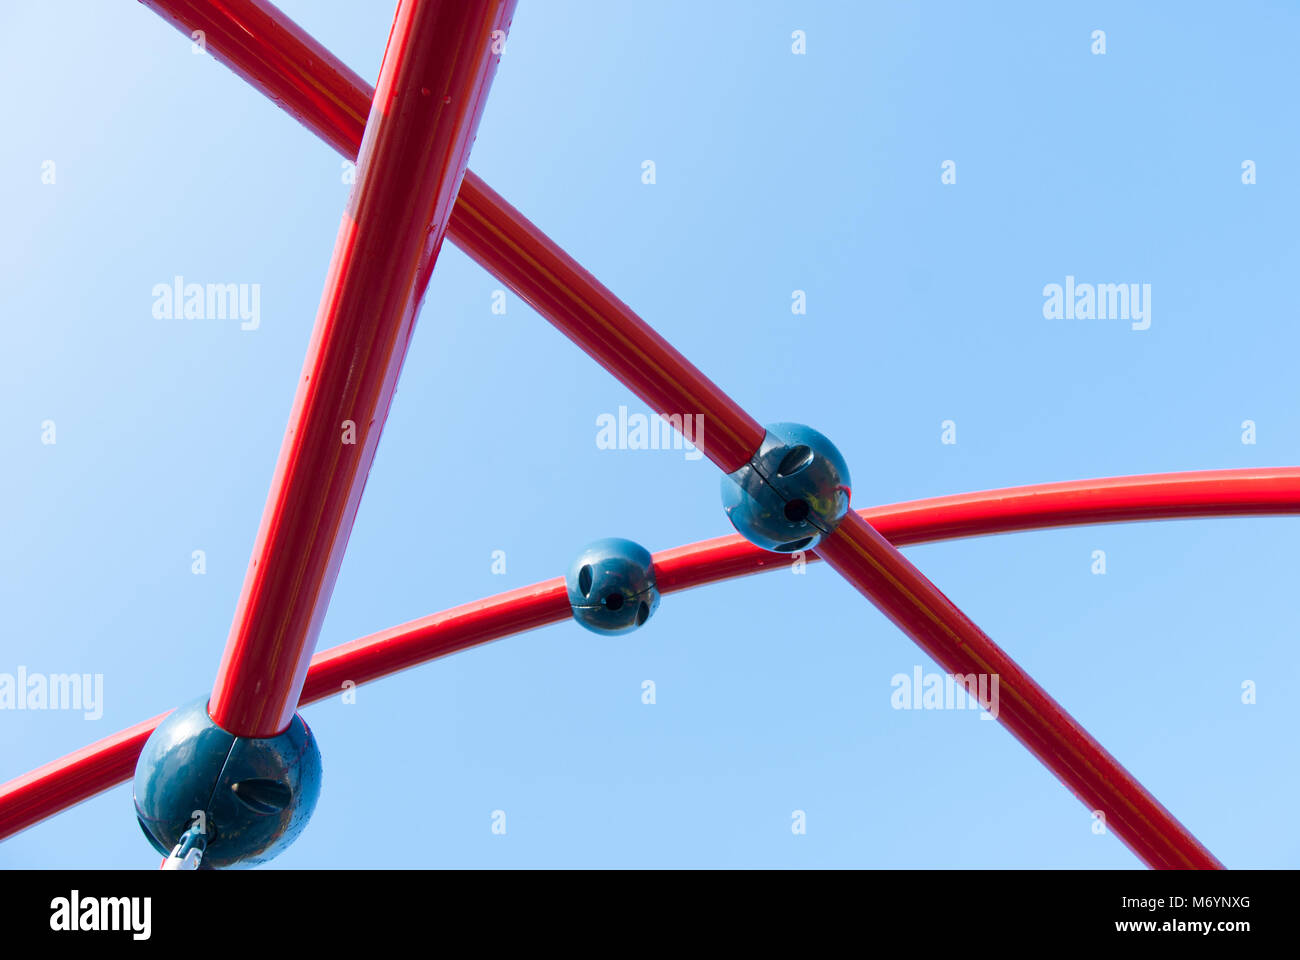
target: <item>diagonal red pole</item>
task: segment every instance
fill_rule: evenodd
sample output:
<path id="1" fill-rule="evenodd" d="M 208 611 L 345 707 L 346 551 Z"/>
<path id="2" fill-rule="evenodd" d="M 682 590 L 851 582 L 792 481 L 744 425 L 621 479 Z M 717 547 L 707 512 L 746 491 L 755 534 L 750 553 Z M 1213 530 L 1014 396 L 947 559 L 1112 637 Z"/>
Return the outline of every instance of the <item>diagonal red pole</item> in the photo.
<path id="1" fill-rule="evenodd" d="M 410 339 L 418 307 L 437 256 L 514 6 L 514 0 L 401 0 L 396 13 L 358 160 L 358 178 L 344 213 L 283 445 L 209 706 L 213 721 L 237 736 L 270 737 L 286 729 L 294 713 Z"/>
<path id="2" fill-rule="evenodd" d="M 940 541 L 960 537 L 1102 522 L 1300 514 L 1300 466 L 1192 472 L 1121 477 L 995 489 L 867 508 L 857 511 L 897 546 Z M 468 603 L 372 634 L 314 655 L 299 706 L 335 695 L 345 680 L 359 684 L 487 642 L 567 619 L 571 614 L 562 579 L 554 579 Z M 129 779 L 142 745 L 161 719 L 159 715 L 0 785 L 0 840 Z M 789 565 L 789 558 L 762 550 L 735 534 L 654 553 L 658 587 L 666 594 Z"/>
<path id="3" fill-rule="evenodd" d="M 707 435 L 696 444 L 727 473 L 746 462 L 761 440 L 761 428 L 743 410 L 538 229 L 481 183 L 483 204 L 481 222 L 467 216 L 458 235 L 468 251 L 661 414 L 703 414 Z M 315 74 L 312 45 L 297 42 L 305 35 L 295 27 L 297 35 L 276 35 L 233 44 L 228 55 L 235 68 L 306 123 L 329 121 L 320 111 L 300 108 L 304 77 Z M 925 589 L 904 598 L 906 584 L 894 577 L 867 578 L 862 568 L 846 563 L 836 567 L 924 648 L 929 640 L 919 625 L 932 620 L 961 635 L 968 627 L 993 649 L 997 647 L 950 603 L 915 568 L 911 569 Z M 1185 862 L 1218 863 L 1170 816 L 1177 829 L 1161 840 L 1159 845 L 1177 849 Z M 872 532 L 879 555 L 893 566 L 910 564 L 860 518 L 851 519 L 849 541 L 856 542 Z M 1061 767 L 1050 754 L 1039 753 L 1040 758 L 1077 793 L 1083 790 L 1076 770 Z M 1094 768 L 1105 768 L 1109 756 L 1090 738 L 1080 747 Z M 1033 727 L 1074 721 L 1061 711 L 1061 715 L 1034 714 L 1026 720 Z M 233 7 L 263 10 L 273 23 L 284 18 L 267 3 L 243 0 Z M 1118 833 L 1136 821 L 1124 812 L 1103 807 Z M 321 88 L 349 82 L 328 64 L 321 72 L 334 74 Z M 1146 793 L 1120 766 L 1117 773 L 1128 778 L 1125 791 Z M 236 20 L 208 4 L 203 7 L 218 20 Z M 1168 821 L 1142 822 L 1152 829 L 1168 829 Z M 1137 851 L 1146 848 L 1136 837 L 1123 838 Z M 336 144 L 347 140 L 336 131 L 325 138 Z M 154 4 L 169 10 L 174 0 L 151 0 Z M 910 607 L 915 617 L 898 617 L 897 610 Z M 1151 866 L 1177 865 L 1149 859 Z M 236 27 L 251 35 L 245 23 Z"/>
<path id="4" fill-rule="evenodd" d="M 859 590 L 950 674 L 967 679 L 970 694 L 990 690 L 996 677 L 999 691 L 997 718 L 1091 810 L 1105 812 L 1105 825 L 1150 867 L 1172 869 L 1216 869 L 1223 865 L 1066 711 L 863 518 L 851 511 L 817 548 L 818 555 Z"/>

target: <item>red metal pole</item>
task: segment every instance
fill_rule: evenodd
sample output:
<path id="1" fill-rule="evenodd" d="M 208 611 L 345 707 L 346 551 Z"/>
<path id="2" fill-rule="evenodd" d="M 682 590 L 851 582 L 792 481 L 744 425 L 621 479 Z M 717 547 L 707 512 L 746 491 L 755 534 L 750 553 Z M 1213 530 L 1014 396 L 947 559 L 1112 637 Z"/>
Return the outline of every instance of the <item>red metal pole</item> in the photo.
<path id="1" fill-rule="evenodd" d="M 448 237 L 533 307 L 660 414 L 702 417 L 691 421 L 691 441 L 727 473 L 746 463 L 763 439 L 763 428 L 619 299 L 473 173 L 467 171 L 448 226 Z M 371 95 L 368 85 L 274 6 L 262 0 L 227 0 L 219 5 L 203 0 L 141 0 L 185 33 L 203 30 L 207 49 L 347 158 L 356 157 Z"/>
<path id="2" fill-rule="evenodd" d="M 284 730 L 292 718 L 403 362 L 418 307 L 439 250 L 496 64 L 493 32 L 507 30 L 515 0 L 401 0 L 393 25 L 358 162 L 358 177 L 341 224 L 307 356 L 251 560 L 209 704 L 211 718 L 232 734 L 268 738 Z"/>
<path id="3" fill-rule="evenodd" d="M 164 713 L 109 736 L 0 785 L 0 841 L 43 820 L 130 779 L 140 752 L 154 729 L 168 714 Z"/>
<path id="4" fill-rule="evenodd" d="M 1116 522 L 1239 516 L 1300 514 L 1300 466 L 1169 473 L 1039 484 L 937 497 L 866 508 L 856 511 L 896 547 L 967 537 L 1055 527 Z M 660 591 L 668 592 L 755 573 L 772 566 L 788 566 L 789 556 L 758 549 L 736 534 L 655 553 L 654 560 Z M 804 558 L 810 562 L 819 558 L 810 553 Z"/>
<path id="5" fill-rule="evenodd" d="M 871 508 L 859 512 L 895 545 L 1056 526 L 1164 519 L 1286 514 L 1300 512 L 1300 467 L 1275 467 L 1183 472 L 1115 477 L 1020 486 L 919 500 Z"/>
<path id="6" fill-rule="evenodd" d="M 273 4 L 255 0 L 139 0 L 188 37 L 200 33 L 204 49 L 346 157 L 354 160 L 359 153 L 374 89 Z"/>
<path id="7" fill-rule="evenodd" d="M 851 512 L 818 547 L 818 553 L 951 675 L 983 677 L 986 691 L 997 676 L 999 687 L 998 719 L 1091 810 L 1105 813 L 1105 825 L 1148 865 L 1157 868 L 1222 869 L 1222 864 L 1026 673 L 864 519 Z"/>
<path id="8" fill-rule="evenodd" d="M 658 413 L 702 418 L 698 421 L 686 420 L 698 433 L 688 438 L 726 474 L 745 464 L 761 444 L 765 429 L 619 299 L 540 230 L 481 180 L 468 197 L 464 188 L 452 220 L 457 244 L 467 253 L 506 284 L 577 345 Z"/>
<path id="9" fill-rule="evenodd" d="M 568 619 L 572 613 L 563 578 L 556 578 L 462 605 L 334 647 L 314 656 L 301 702 L 311 703 L 339 693 L 345 681 L 361 684 L 422 663 L 508 636 Z"/>
<path id="10" fill-rule="evenodd" d="M 1153 475 L 1008 488 L 862 509 L 859 513 L 897 546 L 974 535 L 1109 521 L 1300 513 L 1300 466 Z M 312 703 L 337 693 L 346 679 L 360 684 L 439 657 L 567 618 L 570 612 L 562 581 L 558 578 L 510 591 L 413 621 L 315 654 L 299 705 Z M 141 747 L 162 716 L 113 735 L 0 786 L 0 840 L 130 778 Z M 665 594 L 787 565 L 791 558 L 761 550 L 736 534 L 654 553 L 657 583 Z"/>

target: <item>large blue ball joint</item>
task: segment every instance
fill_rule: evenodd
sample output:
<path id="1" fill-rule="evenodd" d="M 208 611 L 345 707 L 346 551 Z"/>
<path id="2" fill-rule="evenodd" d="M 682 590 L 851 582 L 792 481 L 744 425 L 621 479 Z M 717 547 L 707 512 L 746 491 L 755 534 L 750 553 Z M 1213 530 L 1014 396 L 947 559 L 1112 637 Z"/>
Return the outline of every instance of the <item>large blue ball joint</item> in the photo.
<path id="1" fill-rule="evenodd" d="M 206 697 L 175 710 L 161 722 L 145 744 L 137 763 L 133 786 L 135 812 L 146 836 L 157 851 L 168 856 L 188 831 L 187 846 L 201 833 L 201 868 L 252 867 L 270 860 L 288 846 L 303 830 L 315 807 L 320 791 L 321 757 L 315 738 L 298 713 L 284 733 L 267 739 L 237 737 L 218 726 L 208 715 Z"/>
<path id="2" fill-rule="evenodd" d="M 609 538 L 593 542 L 582 550 L 571 566 L 565 580 L 574 619 L 589 630 L 606 635 L 616 635 L 631 632 L 645 623 L 657 608 L 660 600 L 651 555 L 645 548 L 630 540 Z"/>
<path id="3" fill-rule="evenodd" d="M 851 480 L 847 465 L 836 447 L 820 432 L 800 424 L 778 423 L 769 425 L 762 443 L 750 462 L 722 478 L 722 498 L 725 511 L 734 527 L 749 541 L 766 550 L 787 553 L 812 548 L 833 531 L 849 508 Z"/>

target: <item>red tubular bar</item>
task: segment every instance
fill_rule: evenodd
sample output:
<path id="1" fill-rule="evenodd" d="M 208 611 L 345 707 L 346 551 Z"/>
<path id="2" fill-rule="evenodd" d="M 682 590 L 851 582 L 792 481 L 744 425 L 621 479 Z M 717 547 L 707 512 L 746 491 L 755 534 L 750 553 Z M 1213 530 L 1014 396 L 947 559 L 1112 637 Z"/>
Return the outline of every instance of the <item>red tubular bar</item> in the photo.
<path id="1" fill-rule="evenodd" d="M 164 713 L 125 729 L 0 785 L 0 841 L 26 828 L 130 779 L 140 752 L 154 729 L 168 714 Z"/>
<path id="2" fill-rule="evenodd" d="M 1263 514 L 1300 514 L 1300 466 L 1153 475 L 1008 488 L 863 509 L 858 512 L 896 545 L 923 543 L 958 537 L 1088 523 Z M 319 653 L 312 660 L 300 706 L 337 694 L 344 679 L 360 683 L 522 631 L 567 619 L 569 611 L 562 580 L 555 579 L 450 609 Z M 0 840 L 130 778 L 139 752 L 161 715 L 0 785 Z M 788 565 L 789 558 L 762 550 L 733 535 L 655 553 L 654 560 L 659 588 L 668 593 Z"/>
<path id="3" fill-rule="evenodd" d="M 911 538 L 913 531 L 926 530 L 926 541 L 1034 528 L 1108 522 L 1219 516 L 1276 515 L 1300 512 L 1300 467 L 1276 467 L 1164 473 L 1030 485 L 928 499 L 868 509 L 859 512 L 895 545 L 922 542 Z M 895 529 L 908 532 L 902 540 L 892 535 Z"/>
<path id="4" fill-rule="evenodd" d="M 577 345 L 661 415 L 702 416 L 695 437 L 687 437 L 724 472 L 730 473 L 747 462 L 761 444 L 765 431 L 757 422 L 619 299 L 505 200 L 480 181 L 472 203 L 458 204 L 453 221 L 457 241 L 463 250 L 504 282 Z"/>
<path id="5" fill-rule="evenodd" d="M 1097 523 L 1238 516 L 1300 514 L 1300 466 L 1168 473 L 1040 484 L 945 496 L 861 509 L 856 511 L 896 547 L 981 535 Z M 771 566 L 786 566 L 789 557 L 764 551 L 735 534 L 654 554 L 659 589 L 668 592 L 749 574 Z M 810 553 L 807 561 L 819 559 Z"/>
<path id="6" fill-rule="evenodd" d="M 726 473 L 744 465 L 762 441 L 763 428 L 612 293 L 472 172 L 466 172 L 447 230 L 449 238 L 551 322 L 657 412 L 672 415 L 702 414 L 702 427 L 692 441 Z M 357 157 L 372 92 L 366 83 L 272 4 L 259 0 L 141 0 L 187 35 L 203 29 L 207 50 L 349 159 Z"/>
<path id="7" fill-rule="evenodd" d="M 1104 812 L 1106 825 L 1144 862 L 1155 868 L 1221 869 L 1223 865 L 1026 673 L 861 516 L 849 512 L 832 535 L 823 540 L 816 551 L 951 675 L 999 677 L 999 708 L 997 719 L 1055 774 L 1090 809 Z"/>
<path id="8" fill-rule="evenodd" d="M 355 160 L 359 153 L 374 89 L 274 5 L 258 0 L 139 0 L 188 37 L 201 30 L 204 49 L 346 157 Z"/>
<path id="9" fill-rule="evenodd" d="M 401 0 L 396 13 L 358 161 L 358 177 L 341 224 L 307 356 L 250 563 L 209 704 L 211 718 L 229 732 L 246 737 L 271 737 L 284 730 L 292 719 L 410 339 L 418 307 L 436 259 L 499 56 L 492 52 L 494 31 L 507 30 L 515 0 Z"/>
<path id="10" fill-rule="evenodd" d="M 337 694 L 346 680 L 359 684 L 490 641 L 568 619 L 571 611 L 564 579 L 556 578 L 446 610 L 338 646 L 315 655 L 303 693 L 303 703 L 310 703 Z"/>

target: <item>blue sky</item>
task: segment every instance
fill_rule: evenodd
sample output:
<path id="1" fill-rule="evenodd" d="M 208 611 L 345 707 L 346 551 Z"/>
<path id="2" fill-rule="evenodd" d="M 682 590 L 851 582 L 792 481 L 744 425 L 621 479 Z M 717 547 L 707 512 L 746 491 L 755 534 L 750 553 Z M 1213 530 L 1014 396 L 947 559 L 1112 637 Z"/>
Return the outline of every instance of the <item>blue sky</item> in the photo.
<path id="1" fill-rule="evenodd" d="M 469 164 L 763 422 L 805 421 L 834 439 L 853 470 L 855 507 L 999 486 L 1110 475 L 1297 463 L 1295 158 L 1300 155 L 1292 92 L 1300 13 L 1293 4 L 654 3 L 521 2 Z M 0 710 L 0 781 L 210 690 L 263 506 L 348 188 L 332 150 L 138 3 L 7 4 L 0 14 L 0 53 L 12 89 L 0 178 L 9 224 L 0 239 L 0 451 L 0 671 L 103 674 L 103 713 Z M 668 596 L 641 632 L 605 640 L 567 622 L 424 666 L 304 710 L 324 753 L 324 788 L 312 825 L 271 868 L 381 866 L 1137 867 L 1138 861 L 1003 729 L 971 712 L 893 710 L 891 677 L 937 667 L 833 572 L 817 564 Z M 1257 518 L 1077 528 L 928 545 L 906 553 L 1231 867 L 1299 866 L 1295 519 Z M 647 407 L 511 294 L 504 316 L 490 311 L 499 282 L 446 243 L 431 284 L 321 637 L 321 649 L 460 603 L 561 574 L 585 541 L 622 535 L 657 550 L 729 532 L 712 463 L 675 451 L 599 450 L 596 417 Z M 0 845 L 0 866 L 154 868 L 125 784 Z M 284 2 L 284 10 L 372 83 L 387 40 L 391 3 Z M 189 282 L 259 284 L 261 321 L 155 318 L 152 288 L 179 275 Z M 1077 282 L 1151 284 L 1151 321 L 1045 319 L 1043 288 Z M 806 291 L 807 314 L 791 314 L 792 290 Z M 492 550 L 506 551 L 506 574 L 492 574 Z M 955 421 L 957 443 L 941 444 L 942 421 Z M 795 29 L 806 31 L 807 54 L 790 52 Z M 506 811 L 506 835 L 491 832 L 493 810 Z M 191 573 L 193 550 L 206 551 L 206 574 Z M 656 681 L 656 704 L 641 703 L 643 680 Z"/>

